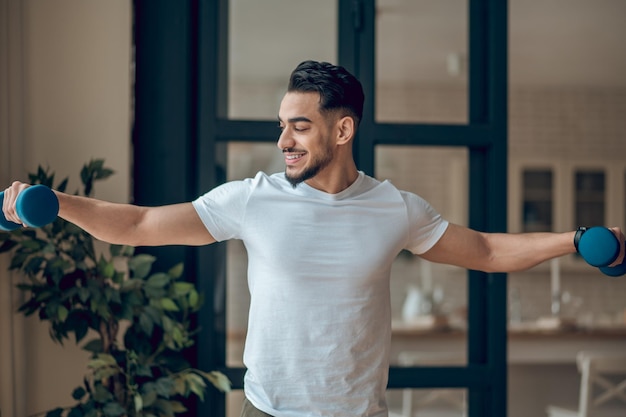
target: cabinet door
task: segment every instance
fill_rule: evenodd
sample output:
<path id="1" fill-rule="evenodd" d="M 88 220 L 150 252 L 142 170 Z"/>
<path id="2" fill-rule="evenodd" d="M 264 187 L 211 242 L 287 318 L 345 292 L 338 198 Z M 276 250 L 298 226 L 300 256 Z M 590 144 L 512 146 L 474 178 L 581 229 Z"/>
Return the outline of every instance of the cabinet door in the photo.
<path id="1" fill-rule="evenodd" d="M 604 170 L 600 169 L 576 169 L 573 174 L 574 196 L 574 226 L 582 225 L 589 226 L 605 225 L 606 221 L 606 174 Z"/>
<path id="2" fill-rule="evenodd" d="M 522 228 L 523 232 L 545 232 L 554 230 L 553 217 L 554 176 L 551 168 L 524 168 L 522 174 Z"/>

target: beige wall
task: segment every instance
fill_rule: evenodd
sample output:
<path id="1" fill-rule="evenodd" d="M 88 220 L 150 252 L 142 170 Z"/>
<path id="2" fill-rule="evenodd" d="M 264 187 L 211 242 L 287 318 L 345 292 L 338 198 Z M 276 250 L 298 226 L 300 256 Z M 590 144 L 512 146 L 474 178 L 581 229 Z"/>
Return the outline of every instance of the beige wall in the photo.
<path id="1" fill-rule="evenodd" d="M 116 172 L 114 176 L 96 187 L 96 196 L 115 201 L 128 201 L 130 193 L 130 168 L 131 0 L 0 0 L 0 137 L 0 184 L 6 184 L 15 179 L 23 180 L 40 164 L 51 168 L 60 179 L 70 175 L 70 191 L 79 187 L 78 174 L 82 164 L 93 158 L 104 158 Z M 51 342 L 46 324 L 35 318 L 24 319 L 15 313 L 21 297 L 13 288 L 18 277 L 7 273 L 7 256 L 0 258 L 0 408 L 3 416 L 22 417 L 63 405 L 72 405 L 71 390 L 81 383 L 85 370 L 87 355 L 70 341 L 63 347 Z"/>

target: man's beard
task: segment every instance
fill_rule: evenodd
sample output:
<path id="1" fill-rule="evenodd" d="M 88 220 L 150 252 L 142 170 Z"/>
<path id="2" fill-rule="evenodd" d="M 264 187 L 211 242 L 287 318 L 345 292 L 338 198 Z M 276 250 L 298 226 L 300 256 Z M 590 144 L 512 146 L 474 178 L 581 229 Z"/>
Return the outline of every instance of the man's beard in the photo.
<path id="1" fill-rule="evenodd" d="M 294 189 L 299 184 L 314 177 L 324 168 L 329 165 L 333 158 L 332 152 L 326 149 L 324 153 L 314 160 L 313 160 L 311 165 L 305 168 L 300 174 L 296 175 L 290 175 L 288 172 L 288 166 L 285 170 L 285 176 Z"/>

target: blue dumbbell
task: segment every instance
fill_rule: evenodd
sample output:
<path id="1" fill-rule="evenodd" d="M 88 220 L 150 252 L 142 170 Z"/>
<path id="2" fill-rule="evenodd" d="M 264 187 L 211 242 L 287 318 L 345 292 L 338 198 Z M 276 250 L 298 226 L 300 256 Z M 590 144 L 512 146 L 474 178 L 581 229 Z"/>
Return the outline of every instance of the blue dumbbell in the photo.
<path id="1" fill-rule="evenodd" d="M 59 203 L 57 197 L 51 189 L 43 185 L 34 185 L 23 190 L 18 196 L 16 202 L 16 211 L 21 220 L 29 227 L 41 227 L 54 221 L 58 215 L 59 209 Z M 21 225 L 7 220 L 0 210 L 0 230 L 11 231 L 21 227 Z M 4 199 L 4 192 L 0 192 L 0 208 Z"/>
<path id="2" fill-rule="evenodd" d="M 619 265 L 612 267 L 607 266 L 615 261 L 619 255 L 620 243 L 612 231 L 604 227 L 591 227 L 582 234 L 578 243 L 578 251 L 586 262 L 595 267 L 599 267 L 600 271 L 607 275 L 615 277 L 626 274 L 626 259 Z"/>

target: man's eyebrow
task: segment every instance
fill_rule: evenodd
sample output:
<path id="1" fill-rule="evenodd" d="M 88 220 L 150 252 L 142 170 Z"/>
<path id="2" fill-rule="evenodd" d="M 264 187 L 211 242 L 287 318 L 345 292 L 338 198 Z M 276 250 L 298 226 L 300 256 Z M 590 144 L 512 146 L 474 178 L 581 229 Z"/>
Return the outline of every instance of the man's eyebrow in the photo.
<path id="1" fill-rule="evenodd" d="M 303 122 L 307 122 L 311 123 L 312 122 L 309 118 L 302 116 L 297 116 L 299 117 L 295 117 L 287 119 L 288 122 L 291 123 Z M 278 121 L 281 123 L 284 121 L 279 117 L 278 116 Z"/>

